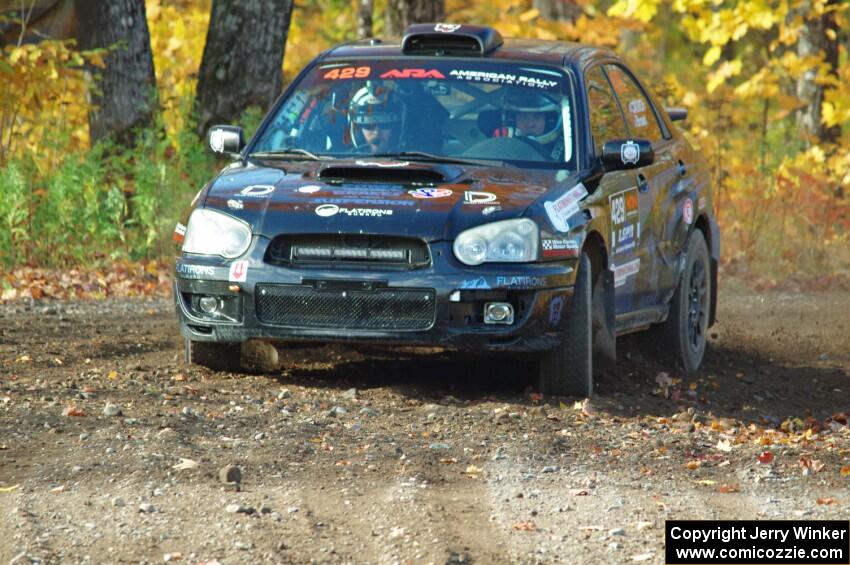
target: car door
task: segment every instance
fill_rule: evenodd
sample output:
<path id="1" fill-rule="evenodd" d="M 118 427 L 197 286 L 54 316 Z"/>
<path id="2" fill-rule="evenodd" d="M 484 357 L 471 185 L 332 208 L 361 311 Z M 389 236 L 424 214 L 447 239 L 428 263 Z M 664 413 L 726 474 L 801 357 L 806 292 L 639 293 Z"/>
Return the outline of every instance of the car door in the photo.
<path id="1" fill-rule="evenodd" d="M 671 190 L 680 177 L 680 169 L 672 151 L 673 139 L 657 115 L 657 109 L 628 69 L 617 63 L 608 63 L 603 66 L 625 117 L 630 137 L 650 140 L 655 156 L 652 164 L 632 171 L 636 192 L 639 208 L 638 222 L 634 234 L 635 256 L 639 261 L 634 290 L 638 308 L 649 308 L 658 304 L 670 283 L 672 270 L 676 267 L 665 252 L 670 243 L 665 241 L 670 232 L 665 226 L 671 214 Z M 631 226 L 625 226 L 626 233 L 618 234 L 629 239 Z"/>
<path id="2" fill-rule="evenodd" d="M 635 237 L 627 242 L 629 229 L 636 236 L 639 222 L 638 211 L 638 190 L 636 184 L 636 170 L 607 171 L 601 178 L 598 189 L 606 201 L 609 212 L 609 267 L 614 273 L 616 315 L 632 312 L 636 307 L 635 294 L 635 284 L 640 262 Z M 585 72 L 585 82 L 594 152 L 598 158 L 602 153 L 602 147 L 605 142 L 616 139 L 625 139 L 630 137 L 622 110 L 601 65 L 596 65 Z"/>

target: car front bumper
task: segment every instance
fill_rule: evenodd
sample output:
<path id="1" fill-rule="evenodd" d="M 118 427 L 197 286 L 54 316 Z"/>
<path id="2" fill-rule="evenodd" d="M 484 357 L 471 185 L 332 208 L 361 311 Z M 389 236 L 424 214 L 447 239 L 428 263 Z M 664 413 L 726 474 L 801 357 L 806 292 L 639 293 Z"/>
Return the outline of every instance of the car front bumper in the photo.
<path id="1" fill-rule="evenodd" d="M 216 258 L 182 255 L 175 266 L 174 297 L 182 334 L 193 341 L 240 343 L 252 339 L 276 342 L 306 341 L 436 346 L 462 350 L 520 352 L 544 351 L 558 347 L 575 277 L 575 261 L 520 264 L 487 264 L 469 268 L 454 259 L 449 243 L 431 243 L 433 262 L 428 268 L 412 270 L 381 270 L 369 268 L 292 268 L 270 265 L 250 251 L 244 281 L 232 275 L 231 262 Z M 511 324 L 489 324 L 482 321 L 485 303 L 510 302 L 515 318 Z M 204 297 L 214 297 L 218 310 L 212 314 L 202 311 L 199 300 Z"/>

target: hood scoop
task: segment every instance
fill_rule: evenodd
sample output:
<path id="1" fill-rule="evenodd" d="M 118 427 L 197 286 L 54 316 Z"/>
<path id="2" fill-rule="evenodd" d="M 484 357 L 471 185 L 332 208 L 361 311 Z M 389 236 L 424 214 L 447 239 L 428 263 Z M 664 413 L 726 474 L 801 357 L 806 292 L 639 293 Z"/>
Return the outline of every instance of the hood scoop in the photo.
<path id="1" fill-rule="evenodd" d="M 320 171 L 318 176 L 320 180 L 327 182 L 354 182 L 400 184 L 431 184 L 442 183 L 446 181 L 445 175 L 435 170 L 427 168 L 414 168 L 383 166 L 370 167 L 358 166 L 331 166 Z"/>

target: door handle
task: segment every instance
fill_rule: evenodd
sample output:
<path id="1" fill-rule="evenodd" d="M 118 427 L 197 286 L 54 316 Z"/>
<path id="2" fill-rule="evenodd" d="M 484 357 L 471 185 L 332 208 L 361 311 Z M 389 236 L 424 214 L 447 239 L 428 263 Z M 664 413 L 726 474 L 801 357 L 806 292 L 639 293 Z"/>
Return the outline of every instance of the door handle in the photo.
<path id="1" fill-rule="evenodd" d="M 638 173 L 636 177 L 637 181 L 637 185 L 640 192 L 646 192 L 649 188 L 648 180 L 646 176 L 642 173 Z"/>

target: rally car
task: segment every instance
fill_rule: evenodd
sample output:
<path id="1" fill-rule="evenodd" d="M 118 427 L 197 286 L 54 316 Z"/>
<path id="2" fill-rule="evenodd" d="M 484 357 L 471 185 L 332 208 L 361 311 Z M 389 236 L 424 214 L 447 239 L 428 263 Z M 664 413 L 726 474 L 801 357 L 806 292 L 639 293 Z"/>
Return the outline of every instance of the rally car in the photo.
<path id="1" fill-rule="evenodd" d="M 715 318 L 720 233 L 714 216 L 711 181 L 705 162 L 671 122 L 688 117 L 685 108 L 664 108 L 615 53 L 598 47 L 553 41 L 505 39 L 492 27 L 450 24 L 416 24 L 399 40 L 368 39 L 334 47 L 313 60 L 282 94 L 247 144 L 239 126 L 214 126 L 208 134 L 211 150 L 234 158 L 195 198 L 187 221 L 176 228 L 183 245 L 175 267 L 174 296 L 188 361 L 217 369 L 236 369 L 248 343 L 332 342 L 435 346 L 478 353 L 522 355 L 534 362 L 542 393 L 587 396 L 593 391 L 593 363 L 616 358 L 616 336 L 644 329 L 658 334 L 652 342 L 685 371 L 696 370 L 704 356 L 707 329 Z"/>

